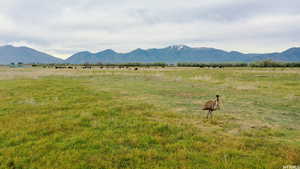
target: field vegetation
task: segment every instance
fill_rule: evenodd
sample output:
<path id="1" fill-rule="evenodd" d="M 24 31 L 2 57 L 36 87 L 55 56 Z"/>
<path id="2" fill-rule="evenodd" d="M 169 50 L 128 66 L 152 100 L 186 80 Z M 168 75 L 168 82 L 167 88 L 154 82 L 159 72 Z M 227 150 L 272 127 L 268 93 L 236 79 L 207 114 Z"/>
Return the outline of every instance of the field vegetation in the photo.
<path id="1" fill-rule="evenodd" d="M 0 75 L 0 168 L 46 169 L 51 168 L 65 169 L 72 168 L 79 169 L 102 168 L 181 168 L 246 169 L 281 168 L 286 165 L 300 165 L 300 68 L 226 68 L 222 69 L 169 67 L 163 68 L 141 68 L 137 70 L 104 68 L 80 69 L 28 68 L 13 68 L 1 67 Z M 206 119 L 206 112 L 200 109 L 205 102 L 215 98 L 216 93 L 221 95 L 221 110 L 214 112 L 214 119 Z"/>

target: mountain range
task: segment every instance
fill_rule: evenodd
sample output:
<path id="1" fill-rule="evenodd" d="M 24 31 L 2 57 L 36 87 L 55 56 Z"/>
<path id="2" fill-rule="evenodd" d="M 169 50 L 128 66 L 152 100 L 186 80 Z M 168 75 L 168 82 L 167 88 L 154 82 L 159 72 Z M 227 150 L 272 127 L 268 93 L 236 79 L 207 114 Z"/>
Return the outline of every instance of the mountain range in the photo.
<path id="1" fill-rule="evenodd" d="M 202 48 L 194 48 L 184 45 L 176 45 L 158 49 L 155 48 L 151 49 L 137 49 L 127 53 L 119 53 L 109 49 L 96 53 L 92 53 L 88 51 L 79 52 L 71 56 L 65 60 L 57 58 L 48 54 L 26 47 L 16 47 L 9 45 L 0 47 L 0 64 L 8 64 L 13 62 L 32 63 L 70 63 L 74 64 L 93 63 L 117 63 L 140 62 L 144 63 L 155 62 L 175 63 L 182 62 L 249 62 L 270 59 L 275 61 L 296 62 L 300 62 L 300 48 L 294 47 L 282 52 L 258 54 L 259 53 L 243 53 L 236 51 L 230 51 L 230 52 L 218 49 L 201 47 Z"/>
<path id="2" fill-rule="evenodd" d="M 9 45 L 6 46 L 1 46 L 0 49 L 0 64 L 9 64 L 13 62 L 16 63 L 20 62 L 25 63 L 62 63 L 65 61 L 45 53 L 26 47 L 16 47 Z"/>

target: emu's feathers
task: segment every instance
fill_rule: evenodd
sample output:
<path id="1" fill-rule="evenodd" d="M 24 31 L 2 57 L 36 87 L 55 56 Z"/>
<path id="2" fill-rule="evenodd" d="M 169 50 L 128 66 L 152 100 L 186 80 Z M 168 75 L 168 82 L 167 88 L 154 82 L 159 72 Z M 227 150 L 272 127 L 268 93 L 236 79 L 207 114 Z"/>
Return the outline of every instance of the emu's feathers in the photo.
<path id="1" fill-rule="evenodd" d="M 216 101 L 209 100 L 211 101 L 206 102 L 202 110 L 209 110 L 213 111 L 221 108 L 219 106 L 219 101 L 215 100 Z"/>

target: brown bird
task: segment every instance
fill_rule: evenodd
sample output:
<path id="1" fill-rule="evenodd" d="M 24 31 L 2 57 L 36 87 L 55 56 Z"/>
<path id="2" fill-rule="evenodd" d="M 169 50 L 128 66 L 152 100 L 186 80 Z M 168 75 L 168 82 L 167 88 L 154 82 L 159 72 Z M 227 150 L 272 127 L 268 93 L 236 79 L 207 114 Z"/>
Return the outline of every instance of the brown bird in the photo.
<path id="1" fill-rule="evenodd" d="M 220 105 L 219 95 L 216 95 L 216 100 L 212 101 L 214 100 L 211 100 L 205 103 L 205 104 L 202 110 L 208 110 L 207 118 L 208 120 L 209 114 L 212 118 L 212 112 L 216 110 L 219 110 L 220 108 L 219 103 Z"/>

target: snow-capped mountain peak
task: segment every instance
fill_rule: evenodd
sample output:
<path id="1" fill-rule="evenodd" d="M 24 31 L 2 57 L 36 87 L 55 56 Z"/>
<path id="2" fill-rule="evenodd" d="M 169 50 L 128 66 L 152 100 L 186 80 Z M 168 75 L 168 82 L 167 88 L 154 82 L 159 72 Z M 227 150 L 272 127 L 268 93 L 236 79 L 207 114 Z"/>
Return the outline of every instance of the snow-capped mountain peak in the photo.
<path id="1" fill-rule="evenodd" d="M 190 47 L 186 46 L 187 45 L 173 45 L 168 47 L 172 49 L 182 50 Z"/>

